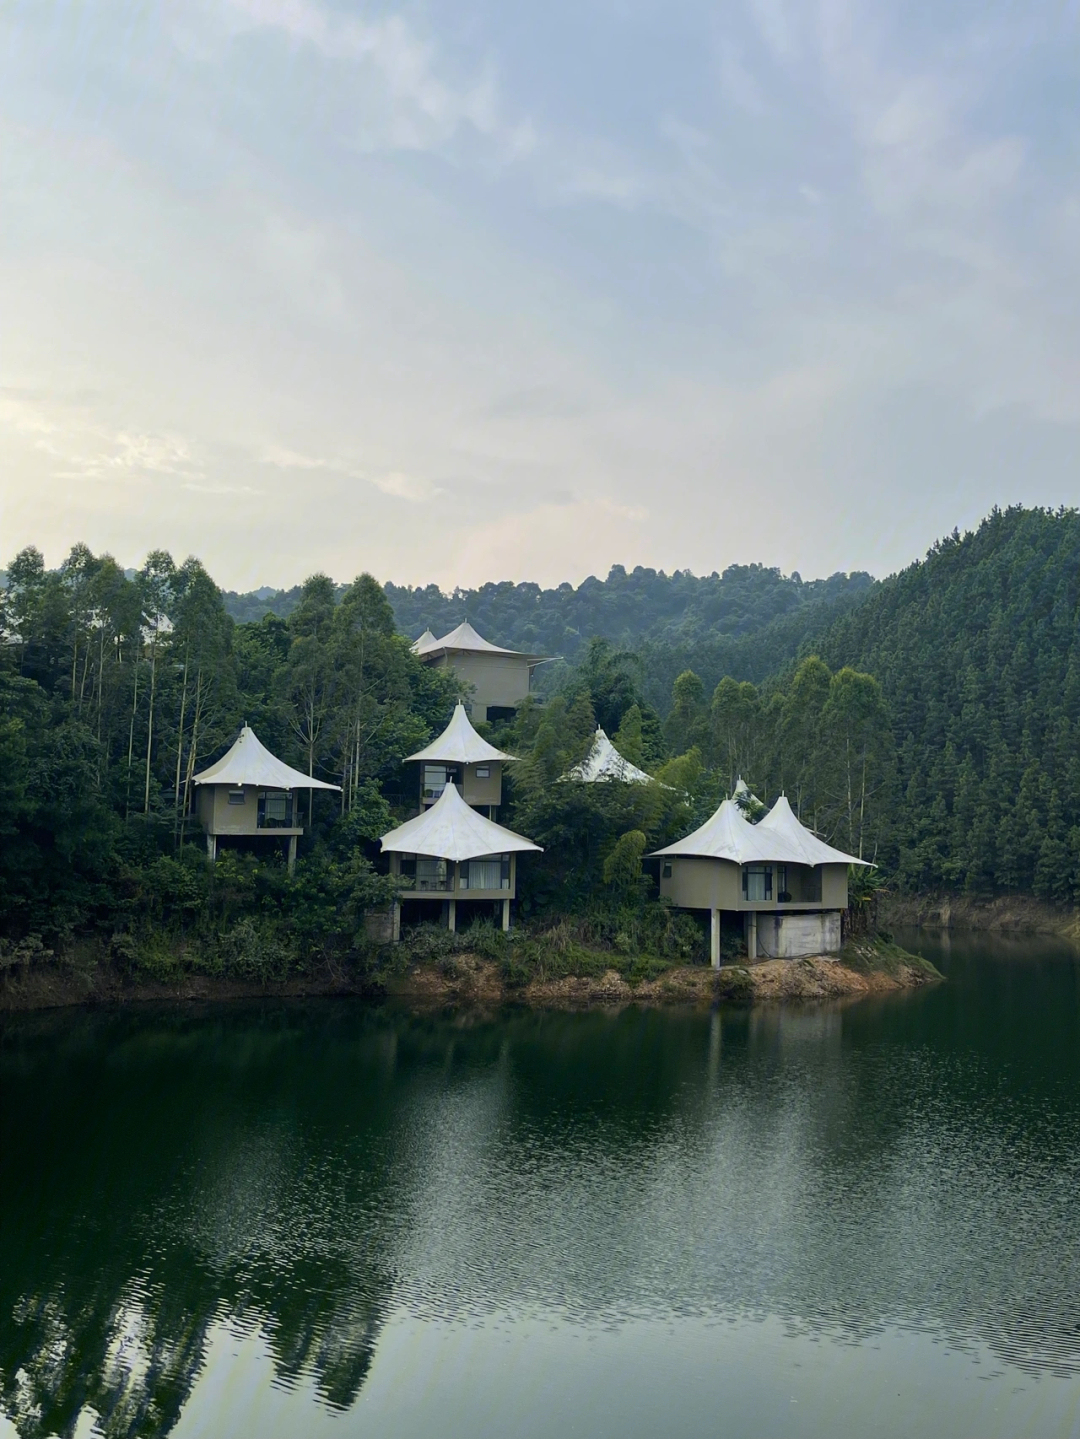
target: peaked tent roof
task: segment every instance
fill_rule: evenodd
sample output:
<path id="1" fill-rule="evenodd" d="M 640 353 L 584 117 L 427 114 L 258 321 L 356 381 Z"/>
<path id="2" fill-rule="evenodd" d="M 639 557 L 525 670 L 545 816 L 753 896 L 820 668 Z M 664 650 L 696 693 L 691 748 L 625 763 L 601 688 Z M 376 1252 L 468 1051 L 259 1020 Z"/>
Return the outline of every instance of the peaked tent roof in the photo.
<path id="1" fill-rule="evenodd" d="M 455 861 L 461 861 L 499 853 L 534 851 L 543 852 L 540 846 L 480 815 L 465 802 L 454 784 L 448 782 L 437 802 L 422 814 L 384 835 L 380 842 L 384 852 L 412 853 Z"/>
<path id="2" fill-rule="evenodd" d="M 798 848 L 804 857 L 801 862 L 812 865 L 827 863 L 842 863 L 872 867 L 869 862 L 856 858 L 828 845 L 803 826 L 794 814 L 786 797 L 782 794 L 775 802 L 768 814 L 760 820 L 756 829 L 781 838 Z"/>
<path id="3" fill-rule="evenodd" d="M 222 758 L 192 779 L 194 784 L 256 785 L 270 788 L 340 790 L 340 786 L 324 782 L 294 769 L 280 761 L 264 747 L 250 728 L 245 724 L 235 742 Z"/>
<path id="4" fill-rule="evenodd" d="M 731 798 L 745 811 L 746 806 L 752 807 L 757 806 L 761 809 L 766 808 L 756 795 L 752 793 L 740 775 L 737 779 Z"/>
<path id="5" fill-rule="evenodd" d="M 472 726 L 463 704 L 459 701 L 447 726 L 437 738 L 420 751 L 407 757 L 409 761 L 433 761 L 468 764 L 489 761 L 511 761 L 515 757 L 498 750 L 481 737 Z"/>
<path id="6" fill-rule="evenodd" d="M 411 648 L 414 653 L 418 653 L 430 645 L 436 642 L 434 634 L 429 629 L 425 629 L 421 636 L 412 644 Z"/>
<path id="7" fill-rule="evenodd" d="M 775 839 L 760 835 L 760 826 L 754 826 L 747 821 L 734 800 L 725 799 L 707 822 L 685 838 L 655 852 L 659 855 L 679 855 L 726 859 L 739 864 L 793 859 L 794 855 L 774 853 L 777 847 Z"/>
<path id="8" fill-rule="evenodd" d="M 425 656 L 448 652 L 481 653 L 515 657 L 537 662 L 546 657 L 533 655 L 496 646 L 482 638 L 467 619 L 446 635 L 438 639 L 421 637 L 413 647 L 418 655 Z"/>
<path id="9" fill-rule="evenodd" d="M 776 862 L 815 865 L 826 863 L 868 864 L 825 844 L 799 823 L 785 798 L 781 797 L 767 816 L 755 825 L 748 822 L 734 800 L 725 800 L 706 823 L 684 839 L 655 852 L 659 855 L 678 855 L 726 859 L 739 864 Z"/>
<path id="10" fill-rule="evenodd" d="M 590 749 L 583 761 L 573 767 L 561 778 L 589 783 L 613 781 L 627 783 L 649 783 L 653 777 L 634 765 L 618 752 L 603 729 L 598 726 Z"/>

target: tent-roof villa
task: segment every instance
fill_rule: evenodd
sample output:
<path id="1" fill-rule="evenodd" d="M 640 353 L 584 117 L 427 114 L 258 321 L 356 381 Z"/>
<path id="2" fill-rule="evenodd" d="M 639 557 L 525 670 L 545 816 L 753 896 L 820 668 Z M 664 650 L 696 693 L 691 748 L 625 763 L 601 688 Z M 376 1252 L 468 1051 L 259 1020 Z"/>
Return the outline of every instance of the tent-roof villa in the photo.
<path id="1" fill-rule="evenodd" d="M 494 902 L 501 910 L 502 928 L 509 929 L 510 902 L 516 895 L 516 859 L 521 852 L 541 852 L 541 846 L 487 818 L 468 805 L 453 782 L 447 782 L 434 804 L 381 838 L 382 851 L 390 855 L 390 872 L 411 884 L 403 898 L 429 903 L 438 902 L 451 930 L 456 928 L 457 900 Z M 393 905 L 393 939 L 400 937 L 401 900 Z"/>
<path id="2" fill-rule="evenodd" d="M 436 802 L 448 783 L 458 785 L 466 804 L 484 808 L 492 820 L 502 799 L 502 765 L 516 759 L 492 745 L 480 736 L 473 727 L 463 704 L 459 701 L 446 728 L 436 739 L 419 751 L 407 757 L 406 762 L 420 763 L 420 788 L 421 804 L 424 808 Z"/>
<path id="3" fill-rule="evenodd" d="M 550 657 L 514 651 L 496 646 L 483 639 L 467 620 L 438 640 L 427 630 L 412 646 L 413 651 L 424 663 L 453 670 L 473 690 L 467 705 L 472 716 L 479 721 L 509 717 L 528 695 L 533 670 Z"/>
<path id="4" fill-rule="evenodd" d="M 749 823 L 735 799 L 725 799 L 706 823 L 684 838 L 655 852 L 661 861 L 660 893 L 679 907 L 709 911 L 711 920 L 711 959 L 715 968 L 720 964 L 721 913 L 729 912 L 742 918 L 749 958 L 786 958 L 838 952 L 841 945 L 841 912 L 847 907 L 848 867 L 866 862 L 827 845 L 799 822 L 783 795 L 758 824 Z"/>
<path id="5" fill-rule="evenodd" d="M 585 758 L 562 776 L 563 780 L 589 783 L 608 782 L 637 783 L 649 783 L 653 777 L 634 765 L 618 752 L 603 729 L 598 726 L 589 751 Z"/>
<path id="6" fill-rule="evenodd" d="M 246 723 L 234 743 L 223 757 L 193 778 L 197 799 L 197 813 L 205 831 L 211 862 L 216 859 L 219 837 L 256 837 L 288 840 L 288 864 L 291 871 L 295 865 L 297 838 L 304 833 L 296 812 L 294 792 L 302 789 L 340 791 L 340 786 L 318 780 L 283 763 L 263 746 Z"/>

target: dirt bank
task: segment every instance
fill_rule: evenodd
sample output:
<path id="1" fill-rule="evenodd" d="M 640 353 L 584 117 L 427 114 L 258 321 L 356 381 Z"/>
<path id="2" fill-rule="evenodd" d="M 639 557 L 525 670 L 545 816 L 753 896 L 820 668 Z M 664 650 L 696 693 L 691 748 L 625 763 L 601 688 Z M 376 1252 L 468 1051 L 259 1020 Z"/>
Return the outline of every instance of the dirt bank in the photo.
<path id="1" fill-rule="evenodd" d="M 557 1009 L 628 1004 L 710 1004 L 719 1001 L 745 1003 L 849 997 L 914 987 L 942 977 L 927 961 L 880 942 L 847 946 L 841 959 L 811 958 L 794 961 L 777 960 L 727 966 L 718 971 L 702 966 L 673 968 L 653 979 L 631 983 L 614 968 L 588 975 L 537 978 L 524 985 L 508 985 L 499 963 L 470 953 L 455 954 L 450 962 L 415 964 L 403 972 L 375 976 L 327 968 L 282 982 L 181 974 L 174 980 L 135 979 L 102 963 L 79 967 L 57 963 L 8 970 L 0 984 L 0 1011 L 161 1001 L 201 1001 L 328 996 L 394 997 L 423 1004 L 465 1004 L 493 1007 L 509 1003 Z"/>
<path id="2" fill-rule="evenodd" d="M 488 1004 L 521 1003 L 536 1007 L 571 1008 L 628 1004 L 709 1004 L 720 1001 L 748 1003 L 852 997 L 917 987 L 940 980 L 942 975 L 930 964 L 893 946 L 868 943 L 861 946 L 848 945 L 842 960 L 817 957 L 726 966 L 718 971 L 700 966 L 671 969 L 655 979 L 631 984 L 613 968 L 599 975 L 538 979 L 520 988 L 507 989 L 497 965 L 473 955 L 458 955 L 452 969 L 417 966 L 398 977 L 389 988 L 395 996 L 427 1002 Z"/>
<path id="3" fill-rule="evenodd" d="M 990 899 L 944 895 L 909 896 L 890 894 L 882 898 L 879 911 L 880 921 L 887 928 L 908 926 L 947 930 L 966 930 L 1008 933 L 1036 933 L 1058 935 L 1080 944 L 1080 912 L 1076 907 L 1050 904 L 1027 895 L 1001 896 Z"/>

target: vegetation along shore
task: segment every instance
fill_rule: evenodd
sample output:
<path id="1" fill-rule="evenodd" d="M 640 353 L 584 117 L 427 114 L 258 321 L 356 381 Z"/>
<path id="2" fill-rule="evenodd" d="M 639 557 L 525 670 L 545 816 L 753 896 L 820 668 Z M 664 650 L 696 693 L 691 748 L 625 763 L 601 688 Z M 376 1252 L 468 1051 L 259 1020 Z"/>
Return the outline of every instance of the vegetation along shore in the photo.
<path id="1" fill-rule="evenodd" d="M 639 570 L 552 591 L 515 584 L 454 593 L 381 585 L 365 574 L 345 588 L 318 574 L 294 591 L 227 597 L 198 561 L 154 553 L 136 573 L 79 545 L 55 572 L 30 548 L 8 563 L 0 614 L 0 986 L 6 1004 L 180 993 L 308 992 L 482 989 L 547 1002 L 560 984 L 568 995 L 764 994 L 784 987 L 748 960 L 746 930 L 714 932 L 721 968 L 710 970 L 708 921 L 665 900 L 652 855 L 702 825 L 741 777 L 765 808 L 784 794 L 806 829 L 877 868 L 852 881 L 844 957 L 827 972 L 860 976 L 867 986 L 925 978 L 920 966 L 855 963 L 850 945 L 874 943 L 878 924 L 998 925 L 1075 933 L 1080 865 L 1080 515 L 1019 508 L 992 513 L 974 532 L 942 539 L 922 561 L 881 583 L 859 574 L 808 582 L 751 564 L 702 578 Z M 480 912 L 461 915 L 456 938 L 423 923 L 392 947 L 374 923 L 415 879 L 391 874 L 378 840 L 417 812 L 416 773 L 404 761 L 441 734 L 470 684 L 414 652 L 416 635 L 466 618 L 482 626 L 490 644 L 548 657 L 523 702 L 476 719 L 476 732 L 508 756 L 497 822 L 542 847 L 520 863 L 509 939 Z M 195 800 L 195 780 L 230 748 L 245 722 L 281 763 L 335 788 L 297 793 L 295 870 L 282 849 L 222 845 L 210 862 Z M 560 784 L 588 755 L 599 724 L 643 783 Z M 827 983 L 800 959 L 788 964 L 788 988 Z"/>

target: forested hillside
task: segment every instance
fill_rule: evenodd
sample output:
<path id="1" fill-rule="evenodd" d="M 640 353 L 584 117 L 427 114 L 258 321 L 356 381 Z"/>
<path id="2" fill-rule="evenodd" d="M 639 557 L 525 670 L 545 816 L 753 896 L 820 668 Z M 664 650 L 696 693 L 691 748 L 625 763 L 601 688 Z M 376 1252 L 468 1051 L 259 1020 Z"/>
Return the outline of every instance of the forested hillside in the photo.
<path id="1" fill-rule="evenodd" d="M 953 535 L 935 545 L 925 559 L 879 585 L 867 601 L 823 634 L 815 647 L 831 666 L 854 665 L 878 678 L 888 707 L 896 748 L 896 790 L 889 855 L 906 887 L 961 887 L 977 893 L 1020 890 L 1055 899 L 1080 898 L 1080 516 L 1075 512 L 1014 509 L 993 512 L 971 535 Z"/>
<path id="2" fill-rule="evenodd" d="M 700 822 L 741 774 L 766 803 L 784 790 L 804 820 L 825 837 L 879 863 L 883 877 L 908 890 L 951 889 L 982 895 L 1025 891 L 1056 901 L 1080 901 L 1080 514 L 1016 509 L 994 513 L 973 533 L 941 540 L 923 560 L 877 586 L 855 575 L 809 585 L 751 565 L 705 581 L 640 571 L 582 587 L 599 617 L 549 691 L 490 736 L 516 755 L 502 818 L 546 846 L 522 871 L 522 915 L 601 914 L 614 934 L 642 933 L 648 915 L 664 930 L 640 877 L 642 852 Z M 11 560 L 0 612 L 0 967 L 95 936 L 118 955 L 163 953 L 217 969 L 300 964 L 303 954 L 353 952 L 365 908 L 386 894 L 371 841 L 412 802 L 402 759 L 446 723 L 457 692 L 454 679 L 424 667 L 409 650 L 412 630 L 451 624 L 462 612 L 437 591 L 405 592 L 409 604 L 430 603 L 401 634 L 384 588 L 365 574 L 345 588 L 318 574 L 306 581 L 290 614 L 237 624 L 204 567 L 154 551 L 136 574 L 80 545 L 51 573 L 33 548 Z M 222 753 L 245 719 L 280 757 L 343 788 L 317 798 L 294 881 L 275 856 L 228 855 L 211 871 L 191 812 L 192 776 Z M 580 591 L 550 592 L 492 585 L 474 619 L 494 639 L 543 650 L 584 620 Z M 627 757 L 663 782 L 633 791 L 552 783 L 583 754 L 598 721 Z M 543 635 L 535 625 L 542 613 L 557 617 Z"/>

